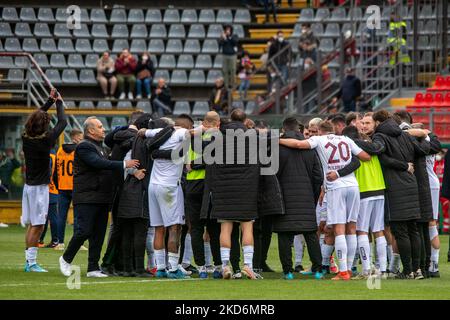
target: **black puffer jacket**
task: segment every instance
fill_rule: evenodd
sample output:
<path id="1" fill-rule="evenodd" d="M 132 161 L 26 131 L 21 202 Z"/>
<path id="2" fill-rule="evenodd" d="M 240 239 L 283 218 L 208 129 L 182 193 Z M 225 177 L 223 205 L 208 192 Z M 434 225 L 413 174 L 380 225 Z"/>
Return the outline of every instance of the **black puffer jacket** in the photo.
<path id="1" fill-rule="evenodd" d="M 273 218 L 273 232 L 308 232 L 317 230 L 316 215 L 316 205 L 320 192 L 324 177 L 321 165 L 316 153 L 314 150 L 299 150 L 280 146 L 279 155 L 279 160 L 280 166 L 277 175 L 281 186 L 285 209 L 285 214 Z M 303 134 L 297 132 L 286 132 L 282 138 L 292 138 L 300 140 L 304 140 Z"/>
<path id="2" fill-rule="evenodd" d="M 416 156 L 428 154 L 430 147 L 429 143 L 423 141 L 419 142 L 407 133 L 402 131 L 396 122 L 392 119 L 388 119 L 378 126 L 373 137 L 373 142 L 381 145 L 383 153 L 379 157 L 383 170 L 383 174 L 386 185 L 386 200 L 388 209 L 386 213 L 388 221 L 404 221 L 421 219 L 417 180 L 415 175 L 408 172 L 408 162 L 414 163 Z"/>
<path id="3" fill-rule="evenodd" d="M 213 164 L 206 167 L 205 187 L 201 213 L 201 219 L 216 219 L 246 221 L 257 219 L 259 214 L 264 215 L 276 213 L 280 214 L 284 213 L 279 186 L 275 176 L 269 177 L 265 177 L 261 180 L 259 164 L 249 164 L 249 157 L 248 138 L 247 142 L 245 158 L 245 164 Z M 241 129 L 245 131 L 247 130 L 244 124 L 240 122 L 232 122 L 223 126 L 223 130 L 229 129 L 236 130 Z M 227 150 L 224 147 L 223 158 L 225 163 Z M 237 154 L 235 147 L 234 149 L 235 163 Z M 225 136 L 223 146 L 227 145 Z M 262 188 L 264 195 L 261 195 L 260 188 Z"/>

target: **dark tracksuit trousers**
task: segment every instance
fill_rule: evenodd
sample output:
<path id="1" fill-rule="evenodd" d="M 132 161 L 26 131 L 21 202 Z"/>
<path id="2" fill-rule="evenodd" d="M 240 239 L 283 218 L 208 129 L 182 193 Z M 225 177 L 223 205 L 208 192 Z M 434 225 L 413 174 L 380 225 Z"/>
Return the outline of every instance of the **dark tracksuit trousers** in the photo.
<path id="1" fill-rule="evenodd" d="M 431 243 L 429 235 L 429 223 L 427 222 L 418 222 L 417 224 L 418 230 L 420 237 L 421 248 L 420 253 L 420 268 L 422 272 L 424 272 L 428 271 L 430 266 L 431 261 Z"/>
<path id="2" fill-rule="evenodd" d="M 421 238 L 418 229 L 417 224 L 415 220 L 410 220 L 408 221 L 390 221 L 391 230 L 397 242 L 399 252 L 403 267 L 403 273 L 407 275 L 408 274 L 417 271 L 420 267 Z"/>
<path id="3" fill-rule="evenodd" d="M 76 219 L 76 223 L 74 223 L 74 233 L 64 253 L 63 258 L 66 262 L 71 263 L 82 245 L 87 240 L 89 240 L 88 263 L 88 272 L 92 271 L 96 271 L 100 269 L 98 264 L 107 227 L 109 206 L 106 204 L 76 204 L 74 207 L 74 218 Z"/>
<path id="4" fill-rule="evenodd" d="M 185 188 L 185 203 L 186 215 L 191 227 L 191 241 L 195 264 L 198 266 L 205 266 L 204 242 L 203 237 L 205 227 L 209 234 L 211 250 L 213 258 L 214 265 L 221 265 L 220 246 L 220 225 L 216 220 L 204 219 L 200 219 L 200 213 L 202 204 L 204 184 L 204 180 L 187 180 Z"/>
<path id="5" fill-rule="evenodd" d="M 285 274 L 293 271 L 292 250 L 294 238 L 298 232 L 278 232 L 278 240 L 279 256 L 282 267 Z M 312 272 L 321 272 L 322 266 L 322 258 L 320 246 L 318 237 L 316 231 L 312 231 L 303 233 L 307 246 L 309 256 L 312 263 Z"/>
<path id="6" fill-rule="evenodd" d="M 49 222 L 50 224 L 51 238 L 51 242 L 54 243 L 58 243 L 58 230 L 57 215 L 58 217 L 57 203 L 50 203 L 49 205 L 47 218 L 45 223 L 43 232 L 42 233 L 39 241 L 42 243 L 44 242 Z"/>
<path id="7" fill-rule="evenodd" d="M 123 266 L 125 272 L 132 272 L 141 273 L 145 272 L 145 254 L 147 233 L 149 224 L 148 219 L 140 218 L 119 218 L 119 222 L 122 233 L 122 243 L 121 243 Z"/>
<path id="8" fill-rule="evenodd" d="M 110 226 L 109 236 L 108 241 L 107 248 L 102 260 L 102 268 L 107 268 L 114 267 L 116 271 L 123 271 L 123 262 L 121 246 L 122 234 L 122 229 L 117 217 L 117 208 L 118 202 L 115 198 L 113 202 L 112 215 L 112 223 Z M 115 192 L 116 198 L 120 191 Z"/>
<path id="9" fill-rule="evenodd" d="M 254 248 L 253 267 L 256 269 L 261 269 L 266 262 L 268 253 L 270 246 L 272 235 L 272 221 L 270 216 L 266 216 L 260 218 L 256 220 L 253 227 L 254 241 Z"/>

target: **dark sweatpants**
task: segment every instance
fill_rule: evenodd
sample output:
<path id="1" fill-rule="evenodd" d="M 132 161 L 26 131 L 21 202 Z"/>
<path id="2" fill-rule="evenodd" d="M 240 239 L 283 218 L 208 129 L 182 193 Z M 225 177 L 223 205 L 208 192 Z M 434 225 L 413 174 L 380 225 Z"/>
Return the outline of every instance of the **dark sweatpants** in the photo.
<path id="1" fill-rule="evenodd" d="M 132 272 L 143 273 L 145 270 L 144 258 L 145 254 L 147 233 L 149 224 L 148 219 L 138 218 L 133 218 L 127 219 L 123 218 L 119 219 L 122 232 L 122 241 L 121 245 L 122 251 L 123 266 L 125 272 Z"/>
<path id="2" fill-rule="evenodd" d="M 278 232 L 278 243 L 279 255 L 280 261 L 282 265 L 283 271 L 286 274 L 293 271 L 292 250 L 294 238 L 299 232 Z M 318 237 L 316 231 L 302 233 L 306 242 L 309 256 L 312 263 L 312 272 L 321 272 L 322 258 L 320 246 Z"/>
<path id="3" fill-rule="evenodd" d="M 256 220 L 253 227 L 254 241 L 254 246 L 253 267 L 256 269 L 261 269 L 266 262 L 268 253 L 270 246 L 272 235 L 272 220 L 270 216 L 265 216 L 267 217 L 262 217 Z"/>
<path id="4" fill-rule="evenodd" d="M 427 222 L 418 222 L 417 225 L 421 243 L 420 260 L 420 268 L 422 272 L 424 272 L 428 271 L 430 266 L 431 252 L 431 243 L 429 235 L 429 223 Z"/>
<path id="5" fill-rule="evenodd" d="M 74 233 L 64 254 L 62 259 L 71 264 L 80 248 L 86 240 L 89 240 L 88 263 L 88 272 L 92 271 L 96 271 L 100 269 L 98 263 L 100 256 L 107 227 L 109 206 L 106 204 L 76 204 L 74 207 L 74 218 L 76 219 L 76 223 L 74 223 Z"/>
<path id="6" fill-rule="evenodd" d="M 392 233 L 396 239 L 399 252 L 403 267 L 403 273 L 407 275 L 412 272 L 417 271 L 420 267 L 420 262 L 421 240 L 418 230 L 417 225 L 415 220 L 410 220 L 408 221 L 391 221 L 390 224 Z"/>
<path id="7" fill-rule="evenodd" d="M 50 203 L 49 205 L 47 218 L 46 220 L 46 224 L 44 225 L 44 229 L 42 233 L 39 241 L 42 243 L 44 242 L 46 233 L 48 228 L 48 224 L 50 223 L 51 237 L 51 242 L 54 243 L 58 243 L 58 232 L 57 215 L 58 217 L 57 203 Z"/>
<path id="8" fill-rule="evenodd" d="M 116 271 L 123 271 L 121 243 L 122 239 L 122 230 L 119 222 L 117 216 L 117 209 L 118 201 L 113 201 L 112 218 L 112 223 L 110 226 L 109 236 L 106 251 L 103 257 L 102 262 L 102 267 L 107 268 L 114 267 Z"/>

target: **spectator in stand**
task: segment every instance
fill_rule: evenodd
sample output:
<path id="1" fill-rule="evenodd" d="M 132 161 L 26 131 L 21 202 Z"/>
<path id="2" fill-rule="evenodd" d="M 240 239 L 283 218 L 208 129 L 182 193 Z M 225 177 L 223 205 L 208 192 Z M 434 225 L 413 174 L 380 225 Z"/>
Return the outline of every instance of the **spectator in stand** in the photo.
<path id="1" fill-rule="evenodd" d="M 101 87 L 103 95 L 107 99 L 112 99 L 115 93 L 117 85 L 117 79 L 115 75 L 115 65 L 114 61 L 110 56 L 109 52 L 105 51 L 102 55 L 97 62 L 97 79 Z M 110 87 L 109 94 L 108 93 L 108 83 Z"/>
<path id="2" fill-rule="evenodd" d="M 122 50 L 120 56 L 116 60 L 115 64 L 115 68 L 117 73 L 117 78 L 118 86 L 120 93 L 119 99 L 125 99 L 126 95 L 125 90 L 125 82 L 129 83 L 128 84 L 128 99 L 134 99 L 133 93 L 135 88 L 136 81 L 135 72 L 137 64 L 136 60 L 131 54 L 127 48 Z"/>
<path id="3" fill-rule="evenodd" d="M 219 45 L 221 52 L 223 56 L 223 67 L 224 79 L 226 87 L 230 88 L 234 86 L 234 80 L 236 73 L 236 67 L 238 47 L 238 36 L 233 33 L 233 28 L 231 25 L 227 25 L 224 27 L 224 31 L 219 41 Z"/>
<path id="4" fill-rule="evenodd" d="M 268 40 L 266 48 L 264 49 L 264 53 L 261 55 L 260 60 L 262 64 L 263 71 L 267 72 L 266 73 L 267 83 L 267 92 L 271 92 L 272 90 L 273 75 L 275 75 L 274 71 L 272 67 L 268 62 L 269 58 L 269 51 L 271 46 L 275 40 L 274 36 Z"/>
<path id="5" fill-rule="evenodd" d="M 20 167 L 20 163 L 15 159 L 14 152 L 11 152 L 11 150 L 8 150 L 8 153 L 4 152 L 5 151 L 0 151 L 0 179 L 1 183 L 5 189 L 5 190 L 9 190 L 10 189 L 12 174 L 15 169 Z M 4 192 L 7 196 L 8 191 Z"/>
<path id="6" fill-rule="evenodd" d="M 299 40 L 299 54 L 303 61 L 308 57 L 314 60 L 314 63 L 317 59 L 316 54 L 316 50 L 319 44 L 318 40 L 314 35 L 311 29 L 311 25 L 308 23 L 303 23 L 301 27 L 302 27 L 302 31 Z"/>
<path id="7" fill-rule="evenodd" d="M 333 98 L 333 103 L 337 103 L 338 99 L 342 99 L 342 101 L 344 108 L 344 112 L 356 111 L 356 101 L 360 98 L 361 94 L 361 83 L 360 79 L 356 77 L 352 68 L 346 68 L 345 72 L 346 76 L 341 85 L 341 89 L 340 90 L 335 98 Z"/>
<path id="8" fill-rule="evenodd" d="M 147 52 L 143 52 L 138 62 L 136 69 L 136 99 L 142 99 L 142 86 L 143 84 L 147 98 L 151 98 L 151 84 L 153 77 L 155 73 L 155 68 L 153 62 L 150 58 L 150 54 Z"/>
<path id="9" fill-rule="evenodd" d="M 160 116 L 169 115 L 167 114 L 172 114 L 171 92 L 164 78 L 159 78 L 157 87 L 155 90 L 155 95 L 152 103 L 156 108 L 156 110 Z"/>
<path id="10" fill-rule="evenodd" d="M 271 6 L 273 17 L 274 22 L 276 23 L 278 22 L 277 17 L 275 1 L 273 0 L 262 0 L 262 3 L 264 7 L 265 15 L 265 19 L 264 23 L 269 23 L 269 6 Z"/>
<path id="11" fill-rule="evenodd" d="M 255 70 L 255 66 L 250 59 L 248 51 L 244 51 L 243 56 L 240 61 L 239 64 L 239 74 L 238 74 L 240 81 L 239 92 L 241 100 L 245 100 L 247 97 L 247 91 L 250 86 L 250 79 L 251 73 Z"/>
<path id="12" fill-rule="evenodd" d="M 210 96 L 209 102 L 209 106 L 211 111 L 215 111 L 220 115 L 225 115 L 228 111 L 228 91 L 224 84 L 224 79 L 222 78 L 218 78 L 215 82 L 215 86 Z"/>
<path id="13" fill-rule="evenodd" d="M 288 78 L 288 64 L 291 59 L 291 51 L 290 44 L 284 38 L 282 30 L 278 30 L 276 40 L 271 44 L 269 51 L 269 59 L 274 58 L 274 62 L 281 74 L 282 79 L 286 82 Z"/>

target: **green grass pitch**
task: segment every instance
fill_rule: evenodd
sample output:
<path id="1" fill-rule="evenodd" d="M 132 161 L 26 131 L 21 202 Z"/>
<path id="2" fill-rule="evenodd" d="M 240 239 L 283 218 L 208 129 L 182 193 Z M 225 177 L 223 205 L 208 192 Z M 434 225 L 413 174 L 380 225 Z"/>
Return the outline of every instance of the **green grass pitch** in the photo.
<path id="1" fill-rule="evenodd" d="M 240 280 L 200 280 L 196 278 L 185 280 L 168 280 L 113 277 L 101 279 L 86 279 L 87 252 L 79 252 L 73 264 L 81 266 L 81 289 L 68 289 L 65 277 L 59 273 L 58 258 L 62 252 L 51 249 L 39 249 L 38 262 L 50 272 L 43 274 L 27 273 L 23 272 L 24 254 L 24 229 L 17 225 L 0 229 L 0 299 L 149 299 L 186 299 L 190 300 L 203 299 L 301 299 L 389 299 L 450 299 L 450 263 L 447 262 L 448 236 L 441 236 L 440 266 L 441 278 L 418 281 L 414 280 L 381 280 L 380 289 L 369 289 L 365 281 L 343 281 L 317 280 L 296 274 L 293 281 L 282 280 L 281 266 L 278 258 L 276 234 L 272 240 L 268 262 L 277 272 L 273 274 L 263 274 L 265 279 L 260 281 Z M 71 238 L 72 228 L 68 226 L 67 239 Z M 307 253 L 304 260 L 305 267 L 309 265 Z"/>

